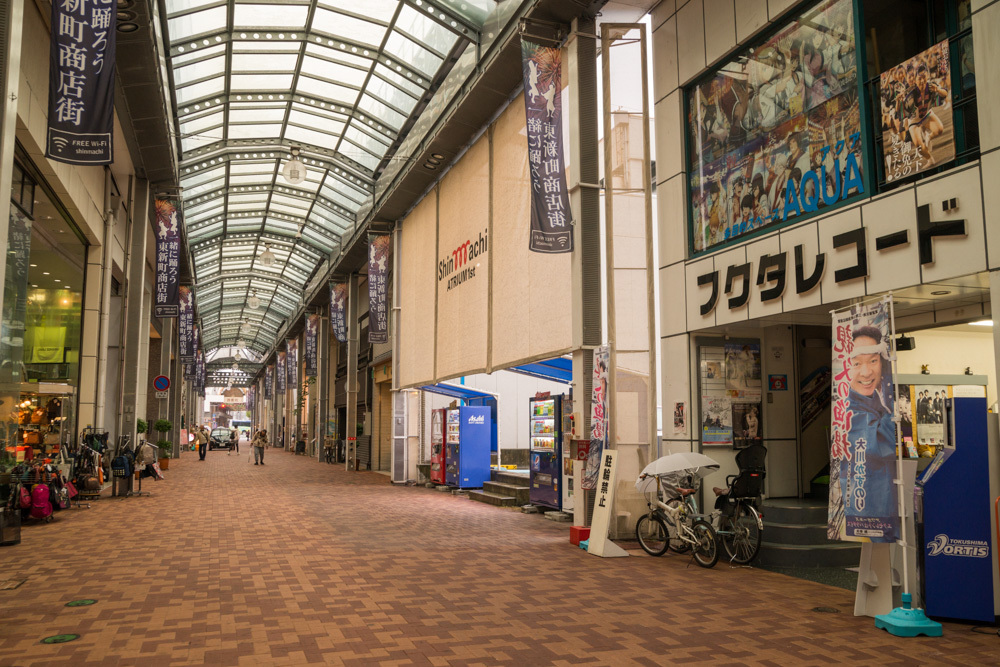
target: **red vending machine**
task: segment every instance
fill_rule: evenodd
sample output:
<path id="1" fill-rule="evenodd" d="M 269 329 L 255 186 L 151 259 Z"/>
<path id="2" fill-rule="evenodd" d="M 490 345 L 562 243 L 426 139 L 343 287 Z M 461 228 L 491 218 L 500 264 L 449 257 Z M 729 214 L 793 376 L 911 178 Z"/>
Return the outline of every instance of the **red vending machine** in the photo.
<path id="1" fill-rule="evenodd" d="M 433 483 L 442 485 L 446 484 L 446 458 L 445 435 L 445 426 L 447 409 L 432 410 L 431 429 L 431 459 L 430 478 Z"/>

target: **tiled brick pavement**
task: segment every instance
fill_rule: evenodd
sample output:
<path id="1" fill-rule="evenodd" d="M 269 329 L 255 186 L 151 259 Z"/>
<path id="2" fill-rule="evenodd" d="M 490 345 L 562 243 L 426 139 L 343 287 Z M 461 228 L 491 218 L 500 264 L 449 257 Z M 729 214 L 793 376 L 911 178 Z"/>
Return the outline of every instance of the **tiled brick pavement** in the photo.
<path id="1" fill-rule="evenodd" d="M 352 472 L 270 449 L 265 467 L 249 465 L 246 458 L 211 452 L 204 464 L 191 454 L 172 464 L 165 481 L 149 484 L 153 498 L 102 499 L 91 509 L 63 511 L 53 524 L 27 526 L 21 546 L 0 549 L 1 579 L 27 578 L 19 589 L 0 592 L 0 665 L 223 665 L 374 664 L 405 665 L 726 664 L 997 664 L 1000 640 L 949 623 L 942 639 L 897 639 L 875 629 L 870 619 L 853 617 L 851 592 L 755 569 L 700 569 L 681 557 L 600 560 L 569 546 L 566 526 L 421 488 L 393 488 L 384 475 Z M 81 639 L 61 645 L 41 645 L 40 638 L 61 633 L 79 633 Z M 97 605 L 67 609 L 66 601 L 95 597 Z M 842 609 L 841 615 L 811 612 L 819 605 Z"/>

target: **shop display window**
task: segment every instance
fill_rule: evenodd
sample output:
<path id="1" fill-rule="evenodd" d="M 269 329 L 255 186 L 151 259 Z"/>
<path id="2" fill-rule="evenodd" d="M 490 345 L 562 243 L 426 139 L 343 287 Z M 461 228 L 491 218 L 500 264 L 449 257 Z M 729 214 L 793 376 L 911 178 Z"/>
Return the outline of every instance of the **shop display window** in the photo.
<path id="1" fill-rule="evenodd" d="M 686 92 L 691 250 L 696 254 L 796 220 L 858 197 L 865 192 L 865 143 L 861 124 L 854 3 L 850 0 L 824 0 L 803 10 L 762 42 L 741 51 Z"/>
<path id="2" fill-rule="evenodd" d="M 4 299 L 0 330 L 0 398 L 4 406 L 0 431 L 4 449 L 9 456 L 25 459 L 40 456 L 50 457 L 74 442 L 76 405 L 79 370 L 86 245 L 58 200 L 46 186 L 26 155 L 18 148 L 14 171 L 11 214 L 8 224 L 8 259 L 4 281 Z"/>
<path id="3" fill-rule="evenodd" d="M 759 339 L 731 339 L 724 341 L 703 341 L 698 344 L 700 410 L 700 438 L 703 446 L 727 446 L 740 449 L 763 442 L 762 380 L 761 349 Z"/>

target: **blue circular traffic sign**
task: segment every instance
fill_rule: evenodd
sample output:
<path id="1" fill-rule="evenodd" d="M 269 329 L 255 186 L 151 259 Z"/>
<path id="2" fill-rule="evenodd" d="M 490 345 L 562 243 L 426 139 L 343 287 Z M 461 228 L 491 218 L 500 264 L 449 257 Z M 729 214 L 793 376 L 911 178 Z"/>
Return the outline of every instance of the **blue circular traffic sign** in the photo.
<path id="1" fill-rule="evenodd" d="M 170 385 L 170 380 L 167 376 L 161 375 L 154 378 L 153 384 L 154 388 L 159 391 L 165 391 L 169 389 Z"/>

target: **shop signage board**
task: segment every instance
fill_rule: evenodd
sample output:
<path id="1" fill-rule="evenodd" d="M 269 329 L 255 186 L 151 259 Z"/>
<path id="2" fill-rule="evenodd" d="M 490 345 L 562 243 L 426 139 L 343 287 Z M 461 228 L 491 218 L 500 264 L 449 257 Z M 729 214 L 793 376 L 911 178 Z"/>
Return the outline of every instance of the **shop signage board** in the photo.
<path id="1" fill-rule="evenodd" d="M 286 342 L 286 370 L 287 386 L 290 388 L 295 388 L 298 382 L 298 339 L 288 339 Z"/>
<path id="2" fill-rule="evenodd" d="M 388 343 L 388 267 L 391 238 L 390 234 L 368 234 L 369 248 L 368 277 L 369 299 L 369 343 Z"/>
<path id="3" fill-rule="evenodd" d="M 750 298 L 752 289 L 757 289 L 762 303 L 781 298 L 788 289 L 799 295 L 812 291 L 819 285 L 826 271 L 833 271 L 836 283 L 867 277 L 869 273 L 869 257 L 874 253 L 873 262 L 883 252 L 915 242 L 920 266 L 934 264 L 934 245 L 951 238 L 967 238 L 967 221 L 963 219 L 931 221 L 930 205 L 918 206 L 916 239 L 912 239 L 905 221 L 900 221 L 900 230 L 880 235 L 874 239 L 874 252 L 869 244 L 866 227 L 861 227 L 833 235 L 831 239 L 833 250 L 847 250 L 841 254 L 850 258 L 840 266 L 828 266 L 827 253 L 821 251 L 812 257 L 805 257 L 805 245 L 796 245 L 791 253 L 786 251 L 775 254 L 765 254 L 756 259 L 714 270 L 698 276 L 697 285 L 709 294 L 698 310 L 702 316 L 708 315 L 718 306 L 723 305 L 731 310 L 746 306 Z"/>
<path id="4" fill-rule="evenodd" d="M 161 318 L 175 318 L 179 316 L 178 291 L 180 248 L 180 201 L 157 199 L 155 203 L 156 209 L 156 273 L 154 303 L 154 316 Z"/>
<path id="5" fill-rule="evenodd" d="M 521 47 L 531 192 L 531 217 L 529 250 L 544 253 L 568 253 L 573 251 L 572 218 L 565 175 L 561 113 L 561 85 L 562 51 L 557 47 L 547 47 L 522 39 Z"/>
<path id="6" fill-rule="evenodd" d="M 305 319 L 304 354 L 305 375 L 308 377 L 316 377 L 318 373 L 318 344 L 319 314 L 314 313 L 309 315 Z"/>
<path id="7" fill-rule="evenodd" d="M 342 343 L 347 341 L 346 320 L 347 294 L 348 283 L 344 282 L 332 282 L 329 284 L 330 292 L 330 310 L 331 330 L 334 337 L 337 341 Z"/>
<path id="8" fill-rule="evenodd" d="M 604 557 L 616 557 L 629 556 L 626 551 L 614 543 L 608 538 L 616 481 L 616 460 L 617 452 L 610 450 L 604 450 L 600 462 L 593 514 L 592 527 L 588 544 L 588 553 Z"/>
<path id="9" fill-rule="evenodd" d="M 591 437 L 586 468 L 581 488 L 587 490 L 591 490 L 596 488 L 601 465 L 603 460 L 602 456 L 607 446 L 609 417 L 608 412 L 608 382 L 610 359 L 610 350 L 606 344 L 594 349 L 593 358 L 593 383 L 591 413 Z"/>
<path id="10" fill-rule="evenodd" d="M 194 347 L 193 318 L 194 310 L 193 291 L 190 286 L 180 285 L 178 289 L 180 305 L 179 328 L 179 350 L 180 362 L 187 364 L 194 360 Z"/>
<path id="11" fill-rule="evenodd" d="M 439 258 L 437 269 L 437 278 L 439 285 L 447 279 L 445 291 L 450 291 L 481 275 L 480 262 L 471 263 L 489 251 L 488 229 L 484 229 L 474 242 L 471 237 L 447 254 Z"/>
<path id="12" fill-rule="evenodd" d="M 286 351 L 278 351 L 276 355 L 277 359 L 276 366 L 276 388 L 278 392 L 284 392 L 286 389 L 286 381 L 287 377 L 286 372 Z"/>
<path id="13" fill-rule="evenodd" d="M 52 2 L 46 157 L 68 164 L 93 165 L 110 164 L 113 160 L 113 127 L 117 8 L 113 0 L 70 0 Z"/>
<path id="14" fill-rule="evenodd" d="M 880 87 L 885 129 L 882 138 L 886 182 L 911 176 L 951 161 L 955 156 L 954 131 L 952 113 L 949 41 L 947 39 L 880 74 Z"/>
<path id="15" fill-rule="evenodd" d="M 864 541 L 894 543 L 899 535 L 897 491 L 895 484 L 897 432 L 894 420 L 895 404 L 893 369 L 894 350 L 892 338 L 892 298 L 887 297 L 833 312 L 832 389 L 829 514 L 828 519 L 828 538 L 834 540 Z"/>

